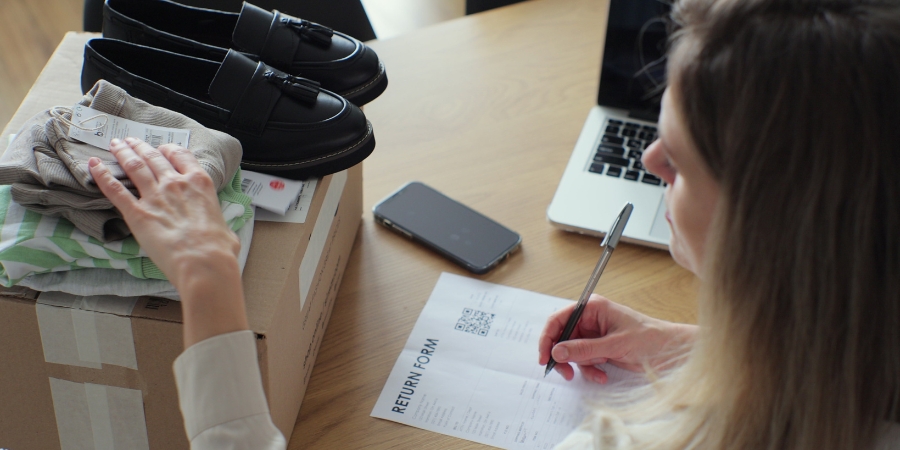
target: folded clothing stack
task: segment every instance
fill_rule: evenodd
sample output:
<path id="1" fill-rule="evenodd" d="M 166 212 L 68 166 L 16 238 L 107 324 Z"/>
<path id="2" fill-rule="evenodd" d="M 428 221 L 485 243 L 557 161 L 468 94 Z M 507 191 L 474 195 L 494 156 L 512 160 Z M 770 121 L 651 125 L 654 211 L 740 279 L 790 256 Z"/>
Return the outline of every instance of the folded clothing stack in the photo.
<path id="1" fill-rule="evenodd" d="M 27 121 L 0 160 L 0 197 L 0 284 L 10 287 L 38 274 L 88 268 L 115 269 L 137 279 L 166 280 L 162 273 L 140 248 L 117 211 L 94 183 L 87 166 L 89 157 L 99 157 L 115 176 L 136 194 L 130 181 L 111 153 L 67 137 L 72 122 L 70 113 L 61 115 L 48 109 Z M 191 130 L 189 148 L 216 185 L 224 219 L 234 231 L 240 231 L 253 218 L 250 198 L 241 192 L 239 167 L 242 151 L 240 143 L 228 134 L 206 128 L 185 116 L 131 97 L 123 89 L 101 80 L 78 103 L 101 112 L 153 126 Z M 97 294 L 128 295 L 146 295 L 158 292 L 174 291 L 169 283 L 142 289 L 140 293 L 123 292 L 120 285 L 98 286 L 87 272 L 81 282 L 93 284 Z M 248 247 L 250 235 L 241 238 L 241 248 Z M 45 290 L 56 290 L 44 285 Z"/>
<path id="2" fill-rule="evenodd" d="M 124 270 L 100 268 L 92 268 L 84 270 L 69 270 L 41 273 L 28 276 L 20 280 L 15 284 L 39 291 L 58 291 L 80 296 L 113 295 L 124 297 L 150 296 L 176 300 L 180 300 L 180 295 L 169 281 L 150 278 L 136 278 Z M 252 214 L 245 222 L 244 226 L 235 231 L 241 245 L 238 259 L 240 270 L 243 271 L 248 255 L 254 227 L 254 218 Z"/>
<path id="3" fill-rule="evenodd" d="M 89 157 L 98 157 L 126 187 L 134 188 L 111 152 L 68 138 L 69 124 L 48 110 L 36 115 L 25 123 L 0 159 L 0 184 L 11 184 L 12 199 L 32 211 L 45 215 L 65 217 L 87 234 L 102 241 L 120 240 L 130 234 L 119 213 L 94 183 L 88 168 Z M 218 192 L 230 184 L 239 167 L 242 151 L 240 143 L 234 138 L 224 133 L 209 129 L 181 114 L 148 103 L 130 96 L 121 88 L 102 80 L 97 82 L 78 104 L 98 111 L 149 125 L 190 130 L 190 150 L 213 180 Z M 71 112 L 61 117 L 71 121 Z"/>

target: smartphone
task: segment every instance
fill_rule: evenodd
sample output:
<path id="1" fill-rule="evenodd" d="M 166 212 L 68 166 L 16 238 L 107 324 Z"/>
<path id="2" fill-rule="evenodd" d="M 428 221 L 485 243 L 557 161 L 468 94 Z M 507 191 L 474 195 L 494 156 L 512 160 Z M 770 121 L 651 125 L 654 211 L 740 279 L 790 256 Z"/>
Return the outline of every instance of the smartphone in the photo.
<path id="1" fill-rule="evenodd" d="M 413 181 L 407 184 L 377 204 L 373 209 L 374 218 L 379 223 L 429 247 L 470 271 L 477 274 L 486 273 L 518 248 L 522 238 L 515 232 L 487 217 L 420 182 Z"/>

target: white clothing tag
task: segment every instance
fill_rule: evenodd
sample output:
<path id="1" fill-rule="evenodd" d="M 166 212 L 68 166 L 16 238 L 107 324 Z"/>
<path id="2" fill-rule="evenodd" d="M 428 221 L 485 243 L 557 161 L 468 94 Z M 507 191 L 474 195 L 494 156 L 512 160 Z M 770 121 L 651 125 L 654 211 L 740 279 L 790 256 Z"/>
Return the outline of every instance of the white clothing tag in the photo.
<path id="1" fill-rule="evenodd" d="M 148 125 L 98 111 L 82 105 L 74 105 L 72 109 L 72 122 L 78 126 L 70 126 L 68 136 L 72 138 L 104 150 L 108 150 L 110 142 L 113 138 L 122 139 L 129 137 L 133 137 L 141 139 L 153 147 L 157 147 L 163 144 L 173 143 L 185 147 L 189 145 L 190 130 Z"/>
<path id="2" fill-rule="evenodd" d="M 319 178 L 310 178 L 301 182 L 303 186 L 300 194 L 283 216 L 276 213 L 260 209 L 256 213 L 255 220 L 262 221 L 276 222 L 299 223 L 305 223 L 308 211 L 311 205 Z"/>
<path id="3" fill-rule="evenodd" d="M 302 181 L 296 181 L 250 171 L 241 170 L 242 178 L 241 186 L 242 192 L 251 198 L 251 205 L 279 214 L 283 216 L 299 196 L 303 185 Z"/>

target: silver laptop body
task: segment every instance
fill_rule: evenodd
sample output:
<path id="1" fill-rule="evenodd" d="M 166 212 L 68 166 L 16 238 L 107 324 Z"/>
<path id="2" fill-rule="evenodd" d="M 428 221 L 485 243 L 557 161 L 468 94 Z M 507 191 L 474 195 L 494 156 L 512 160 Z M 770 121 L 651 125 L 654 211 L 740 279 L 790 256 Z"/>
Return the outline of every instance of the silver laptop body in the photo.
<path id="1" fill-rule="evenodd" d="M 668 6 L 656 0 L 611 0 L 601 75 L 598 92 L 598 104 L 591 109 L 547 213 L 550 223 L 564 230 L 599 236 L 604 235 L 625 202 L 633 202 L 634 210 L 622 237 L 623 241 L 664 249 L 668 248 L 670 230 L 665 217 L 664 193 L 665 183 L 645 171 L 640 163 L 640 155 L 656 136 L 656 123 L 664 78 L 666 26 L 663 19 L 668 13 Z"/>

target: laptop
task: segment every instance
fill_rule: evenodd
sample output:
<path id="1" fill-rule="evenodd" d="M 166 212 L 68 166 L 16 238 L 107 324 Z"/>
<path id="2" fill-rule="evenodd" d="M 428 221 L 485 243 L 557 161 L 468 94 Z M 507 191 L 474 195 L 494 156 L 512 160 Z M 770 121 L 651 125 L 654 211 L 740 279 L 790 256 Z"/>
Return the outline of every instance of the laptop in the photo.
<path id="1" fill-rule="evenodd" d="M 547 213 L 550 223 L 564 230 L 599 236 L 604 235 L 626 202 L 634 203 L 634 210 L 622 236 L 622 241 L 668 249 L 670 230 L 665 217 L 666 208 L 663 199 L 665 183 L 642 168 L 640 160 L 641 153 L 656 139 L 660 102 L 665 78 L 666 20 L 670 6 L 658 0 L 611 0 L 600 77 L 597 103 L 590 111 Z"/>

